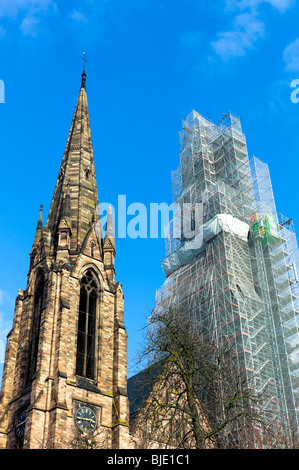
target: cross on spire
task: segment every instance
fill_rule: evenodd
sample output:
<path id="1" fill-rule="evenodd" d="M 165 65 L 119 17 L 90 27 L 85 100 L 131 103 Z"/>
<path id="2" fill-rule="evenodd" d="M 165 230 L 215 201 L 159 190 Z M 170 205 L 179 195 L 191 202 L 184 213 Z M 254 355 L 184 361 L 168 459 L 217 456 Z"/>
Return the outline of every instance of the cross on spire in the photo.
<path id="1" fill-rule="evenodd" d="M 87 62 L 88 64 L 88 61 L 86 59 L 86 53 L 84 50 L 83 55 L 84 56 L 80 59 L 82 59 L 84 63 L 83 69 L 83 73 L 85 73 L 85 66 Z"/>
<path id="2" fill-rule="evenodd" d="M 88 61 L 86 59 L 86 53 L 84 50 L 83 55 L 84 56 L 80 58 L 82 59 L 84 63 L 82 75 L 81 88 L 86 88 L 86 77 L 85 66 L 87 62 L 88 64 Z"/>

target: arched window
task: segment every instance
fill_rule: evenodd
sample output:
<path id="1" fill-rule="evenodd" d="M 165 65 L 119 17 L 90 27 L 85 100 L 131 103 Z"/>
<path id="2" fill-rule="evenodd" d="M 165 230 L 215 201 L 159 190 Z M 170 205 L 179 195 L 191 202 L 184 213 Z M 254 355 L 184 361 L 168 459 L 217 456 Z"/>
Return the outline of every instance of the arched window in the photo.
<path id="1" fill-rule="evenodd" d="M 40 331 L 41 316 L 43 307 L 44 289 L 45 279 L 42 273 L 37 280 L 34 298 L 33 311 L 31 332 L 30 336 L 29 345 L 28 368 L 27 369 L 27 382 L 31 381 L 36 371 L 38 350 Z"/>
<path id="2" fill-rule="evenodd" d="M 79 314 L 78 324 L 77 343 L 76 368 L 76 374 L 93 380 L 95 376 L 95 347 L 96 325 L 96 316 L 99 290 L 97 284 L 91 271 L 89 269 L 82 279 L 80 291 Z"/>

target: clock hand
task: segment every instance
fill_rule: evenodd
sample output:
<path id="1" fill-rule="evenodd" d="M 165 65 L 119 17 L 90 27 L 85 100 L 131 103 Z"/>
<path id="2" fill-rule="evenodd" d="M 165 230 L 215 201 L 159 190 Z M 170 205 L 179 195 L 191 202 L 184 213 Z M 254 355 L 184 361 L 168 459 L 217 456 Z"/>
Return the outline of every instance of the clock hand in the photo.
<path id="1" fill-rule="evenodd" d="M 17 424 L 17 427 L 19 427 L 25 423 L 25 420 Z"/>

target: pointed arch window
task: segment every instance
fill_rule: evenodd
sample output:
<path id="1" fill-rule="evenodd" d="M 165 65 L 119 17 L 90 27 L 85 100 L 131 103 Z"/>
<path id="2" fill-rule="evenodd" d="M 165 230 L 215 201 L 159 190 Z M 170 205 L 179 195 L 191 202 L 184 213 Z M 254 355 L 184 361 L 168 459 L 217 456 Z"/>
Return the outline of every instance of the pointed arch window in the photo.
<path id="1" fill-rule="evenodd" d="M 98 303 L 99 289 L 92 272 L 88 270 L 82 279 L 80 291 L 79 312 L 78 324 L 77 341 L 76 370 L 76 375 L 77 375 L 91 379 L 95 379 L 95 355 L 96 333 L 96 315 Z"/>
<path id="2" fill-rule="evenodd" d="M 34 297 L 33 311 L 31 332 L 30 336 L 29 345 L 28 368 L 27 369 L 27 382 L 30 382 L 33 378 L 36 371 L 39 340 L 40 334 L 41 315 L 42 315 L 44 295 L 45 279 L 43 273 L 41 273 L 37 281 L 36 286 Z"/>

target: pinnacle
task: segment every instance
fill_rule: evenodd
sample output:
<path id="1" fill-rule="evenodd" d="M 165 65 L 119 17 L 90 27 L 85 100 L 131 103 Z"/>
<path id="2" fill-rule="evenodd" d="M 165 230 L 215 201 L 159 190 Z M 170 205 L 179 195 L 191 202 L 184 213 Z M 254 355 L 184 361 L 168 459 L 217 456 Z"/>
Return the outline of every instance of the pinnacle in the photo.
<path id="1" fill-rule="evenodd" d="M 43 206 L 41 203 L 40 208 L 39 215 L 37 225 L 34 239 L 31 251 L 30 255 L 31 253 L 32 255 L 37 248 L 42 235 L 43 225 Z"/>
<path id="2" fill-rule="evenodd" d="M 106 228 L 105 235 L 104 243 L 104 247 L 106 246 L 110 246 L 115 247 L 115 237 L 114 233 L 113 220 L 111 207 L 109 207 L 108 211 Z"/>

